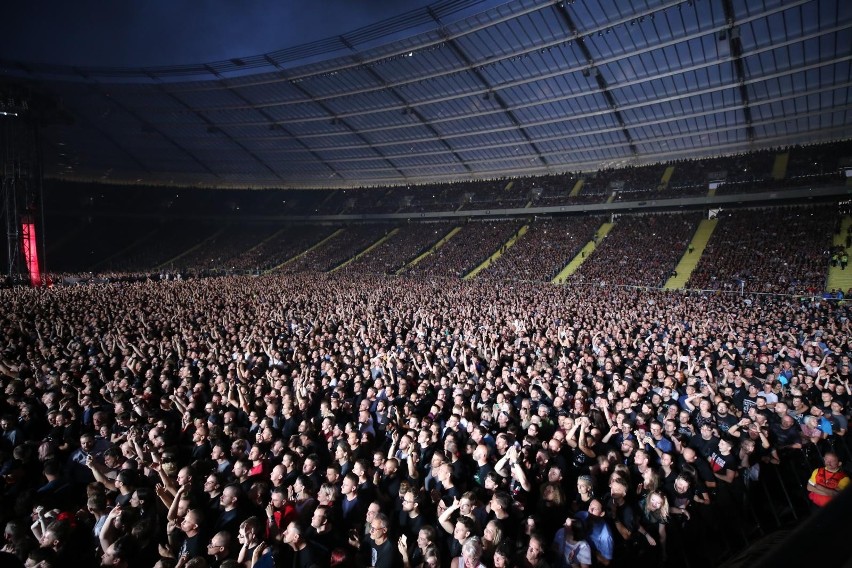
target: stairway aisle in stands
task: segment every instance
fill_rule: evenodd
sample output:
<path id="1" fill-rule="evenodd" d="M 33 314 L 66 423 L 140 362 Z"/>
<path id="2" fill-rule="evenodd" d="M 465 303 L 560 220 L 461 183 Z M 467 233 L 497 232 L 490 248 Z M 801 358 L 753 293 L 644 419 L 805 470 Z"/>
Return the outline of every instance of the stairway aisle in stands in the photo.
<path id="1" fill-rule="evenodd" d="M 524 224 L 520 229 L 507 240 L 503 245 L 484 261 L 479 265 L 463 277 L 464 280 L 469 280 L 473 278 L 483 270 L 487 268 L 493 263 L 497 261 L 506 251 L 516 244 L 516 243 L 529 229 L 529 224 Z"/>
<path id="2" fill-rule="evenodd" d="M 397 227 L 382 236 L 377 240 L 358 252 L 353 256 L 345 260 L 341 263 L 329 270 L 330 274 L 338 270 L 343 268 L 377 248 L 383 244 L 399 232 L 400 229 Z"/>
<path id="3" fill-rule="evenodd" d="M 613 228 L 615 223 L 605 222 L 600 227 L 595 234 L 594 238 L 585 245 L 579 252 L 552 281 L 554 284 L 562 284 L 572 275 L 578 270 L 585 260 L 589 258 L 596 248 Z"/>
<path id="4" fill-rule="evenodd" d="M 852 288 L 852 265 L 848 266 L 845 270 L 839 265 L 835 267 L 829 264 L 826 286 L 826 290 L 830 291 L 835 290 L 841 290 L 845 293 Z M 850 249 L 845 247 L 846 242 L 846 236 L 852 224 L 852 216 L 847 215 L 842 219 L 840 232 L 833 237 L 833 246 L 846 248 L 847 254 L 849 253 Z"/>
<path id="5" fill-rule="evenodd" d="M 272 273 L 280 270 L 289 264 L 306 255 L 318 248 L 321 247 L 331 240 L 337 237 L 344 232 L 344 228 L 338 228 L 331 234 L 299 253 L 268 269 L 265 273 Z"/>
<path id="6" fill-rule="evenodd" d="M 568 196 L 574 198 L 575 197 L 579 196 L 585 182 L 585 178 L 581 178 L 577 179 L 577 180 Z"/>
<path id="7" fill-rule="evenodd" d="M 201 241 L 180 252 L 171 258 L 163 262 L 155 268 L 155 270 L 161 270 L 172 267 L 181 259 L 194 252 L 206 245 L 214 241 L 224 234 L 226 229 L 222 228 Z"/>
<path id="8" fill-rule="evenodd" d="M 682 289 L 689 279 L 704 251 L 718 223 L 718 218 L 702 220 L 697 229 L 687 249 L 675 269 L 675 273 L 666 283 L 665 288 L 669 290 Z"/>
<path id="9" fill-rule="evenodd" d="M 423 260 L 435 252 L 443 246 L 459 232 L 462 230 L 461 225 L 453 228 L 429 248 L 399 269 L 395 274 L 399 275 L 413 268 Z"/>
<path id="10" fill-rule="evenodd" d="M 659 187 L 659 191 L 664 191 L 668 189 L 669 183 L 673 174 L 675 170 L 675 166 L 667 166 L 661 178 Z"/>
<path id="11" fill-rule="evenodd" d="M 776 155 L 773 164 L 771 175 L 773 180 L 782 180 L 786 178 L 790 155 L 789 151 L 785 151 Z"/>

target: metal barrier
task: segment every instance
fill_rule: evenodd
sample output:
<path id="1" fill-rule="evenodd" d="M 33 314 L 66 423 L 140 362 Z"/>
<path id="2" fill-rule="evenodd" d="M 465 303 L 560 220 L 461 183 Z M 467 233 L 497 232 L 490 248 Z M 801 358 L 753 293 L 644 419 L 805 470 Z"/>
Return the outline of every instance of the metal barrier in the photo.
<path id="1" fill-rule="evenodd" d="M 822 465 L 822 455 L 828 449 L 849 456 L 849 445 L 846 437 L 835 436 L 829 445 L 821 448 L 813 444 L 800 450 L 785 451 L 778 464 L 761 463 L 759 479 L 743 486 L 742 500 L 737 503 L 737 509 L 730 511 L 717 510 L 713 512 L 715 522 L 710 527 L 703 527 L 705 545 L 691 546 L 688 539 L 669 560 L 669 565 L 696 568 L 700 566 L 754 566 L 743 562 L 745 557 L 754 563 L 754 555 L 765 556 L 764 546 L 768 540 L 779 541 L 768 548 L 795 547 L 807 552 L 796 553 L 802 555 L 817 550 L 817 545 L 810 538 L 776 538 L 785 531 L 810 534 L 823 524 L 814 522 L 813 516 L 823 517 L 829 513 L 816 510 L 808 497 L 807 484 L 812 471 Z M 820 536 L 824 541 L 824 548 L 843 548 L 849 556 L 849 546 L 843 546 L 844 540 L 833 541 L 827 536 Z M 852 525 L 852 516 L 834 511 L 832 518 L 842 514 L 847 535 Z M 852 492 L 848 491 L 834 501 L 844 501 L 851 511 Z M 760 564 L 766 566 L 797 565 L 779 554 L 777 564 Z M 839 566 L 843 563 L 821 563 L 825 566 Z M 833 501 L 826 509 L 837 509 Z M 820 564 L 816 559 L 810 559 L 809 564 Z M 710 541 L 714 546 L 707 546 Z"/>

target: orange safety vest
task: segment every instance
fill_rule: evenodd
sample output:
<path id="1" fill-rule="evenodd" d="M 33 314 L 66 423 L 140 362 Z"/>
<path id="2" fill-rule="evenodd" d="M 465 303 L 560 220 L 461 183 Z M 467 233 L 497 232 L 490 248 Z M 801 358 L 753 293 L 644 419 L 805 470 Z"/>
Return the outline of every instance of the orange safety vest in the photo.
<path id="1" fill-rule="evenodd" d="M 834 473 L 830 473 L 823 467 L 817 469 L 815 481 L 815 485 L 825 487 L 833 490 L 837 490 L 839 484 L 846 476 L 845 472 L 841 470 Z M 809 497 L 812 502 L 821 507 L 826 505 L 832 498 L 829 496 L 809 492 Z"/>

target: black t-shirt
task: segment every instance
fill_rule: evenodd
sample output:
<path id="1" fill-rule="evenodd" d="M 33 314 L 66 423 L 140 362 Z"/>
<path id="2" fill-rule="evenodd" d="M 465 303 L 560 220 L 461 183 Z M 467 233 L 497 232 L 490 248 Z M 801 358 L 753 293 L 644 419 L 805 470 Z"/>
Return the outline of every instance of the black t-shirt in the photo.
<path id="1" fill-rule="evenodd" d="M 780 424 L 773 424 L 771 428 L 775 443 L 778 448 L 784 448 L 796 443 L 801 443 L 801 430 L 795 425 L 785 430 Z"/>
<path id="2" fill-rule="evenodd" d="M 639 515 L 637 510 L 633 504 L 628 501 L 619 506 L 615 505 L 610 496 L 604 498 L 604 509 L 608 517 L 612 523 L 619 522 L 631 533 L 631 541 L 634 536 L 639 525 Z M 626 544 L 618 530 L 614 530 L 612 535 L 616 541 Z M 614 507 L 614 514 L 612 511 Z"/>
<path id="3" fill-rule="evenodd" d="M 206 553 L 206 547 L 200 533 L 192 537 L 189 537 L 184 540 L 179 551 L 178 556 L 187 555 L 191 558 L 202 556 Z"/>
<path id="4" fill-rule="evenodd" d="M 686 440 L 691 440 L 695 433 L 693 428 L 688 424 L 685 425 L 678 423 L 677 432 L 679 434 L 686 438 Z"/>
<path id="5" fill-rule="evenodd" d="M 313 542 L 308 542 L 306 547 L 299 551 L 294 551 L 292 566 L 294 568 L 324 568 L 328 566 L 329 552 Z"/>
<path id="6" fill-rule="evenodd" d="M 738 422 L 737 418 L 731 414 L 727 414 L 723 416 L 716 414 L 715 418 L 718 429 L 722 432 L 728 432 L 728 430 Z"/>
<path id="7" fill-rule="evenodd" d="M 401 565 L 402 559 L 395 544 L 389 538 L 381 545 L 377 545 L 373 544 L 370 551 L 371 557 L 370 556 L 371 566 L 377 568 L 394 568 Z"/>
<path id="8" fill-rule="evenodd" d="M 65 443 L 69 444 L 72 448 L 77 445 L 76 443 L 79 438 L 79 436 L 71 425 L 64 425 L 60 426 L 55 426 L 51 428 L 47 436 L 52 441 L 59 445 Z"/>
<path id="9" fill-rule="evenodd" d="M 696 491 L 700 491 L 706 483 L 716 481 L 713 471 L 708 461 L 703 458 L 699 458 L 692 464 L 695 469 L 697 476 L 697 481 L 700 482 L 701 486 L 696 485 Z"/>
<path id="10" fill-rule="evenodd" d="M 579 447 L 572 449 L 572 454 L 571 458 L 573 467 L 581 474 L 586 474 L 594 461 L 586 455 Z"/>
<path id="11" fill-rule="evenodd" d="M 690 440 L 689 447 L 693 449 L 698 453 L 700 457 L 705 459 L 712 455 L 718 448 L 719 437 L 711 436 L 710 440 L 706 440 L 700 435 L 696 435 Z"/>
<path id="12" fill-rule="evenodd" d="M 667 484 L 665 488 L 669 503 L 671 507 L 688 510 L 696 495 L 696 490 L 691 483 L 685 492 L 681 493 L 676 490 L 673 483 L 671 485 Z"/>
<path id="13" fill-rule="evenodd" d="M 725 456 L 715 450 L 709 459 L 709 463 L 714 474 L 724 475 L 728 471 L 736 471 L 737 467 L 737 459 L 731 454 Z"/>
<path id="14" fill-rule="evenodd" d="M 412 519 L 406 511 L 400 511 L 398 518 L 398 527 L 399 533 L 407 536 L 409 542 L 415 541 L 421 528 L 426 524 L 426 522 L 422 513 L 413 518 Z"/>
<path id="15" fill-rule="evenodd" d="M 736 408 L 742 409 L 744 400 L 748 394 L 748 388 L 744 383 L 739 386 L 733 385 L 732 390 L 732 397 L 733 403 Z"/>
<path id="16" fill-rule="evenodd" d="M 492 471 L 494 471 L 494 469 L 490 462 L 485 464 L 477 467 L 476 471 L 473 476 L 473 480 L 477 487 L 481 488 L 484 487 L 485 479 L 488 474 Z"/>

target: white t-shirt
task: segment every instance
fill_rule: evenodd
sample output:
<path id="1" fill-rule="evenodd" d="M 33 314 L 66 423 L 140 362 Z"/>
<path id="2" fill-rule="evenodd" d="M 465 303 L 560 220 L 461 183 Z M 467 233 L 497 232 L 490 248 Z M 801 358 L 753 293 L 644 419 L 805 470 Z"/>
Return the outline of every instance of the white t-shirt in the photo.
<path id="1" fill-rule="evenodd" d="M 585 541 L 576 541 L 572 544 L 565 539 L 565 529 L 561 528 L 556 534 L 554 540 L 554 547 L 558 551 L 557 564 L 557 568 L 578 568 L 583 565 L 592 565 L 592 555 L 590 545 Z"/>

